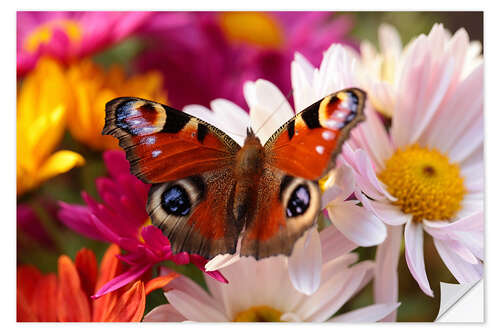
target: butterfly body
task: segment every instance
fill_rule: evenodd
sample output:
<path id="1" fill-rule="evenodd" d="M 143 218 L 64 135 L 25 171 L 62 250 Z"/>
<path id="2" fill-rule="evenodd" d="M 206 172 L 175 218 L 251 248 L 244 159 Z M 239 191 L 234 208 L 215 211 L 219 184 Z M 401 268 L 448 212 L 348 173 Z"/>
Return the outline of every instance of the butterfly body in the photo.
<path id="1" fill-rule="evenodd" d="M 146 209 L 151 217 L 153 224 L 160 228 L 169 239 L 174 252 L 188 251 L 210 259 L 218 254 L 235 253 L 237 242 L 241 239 L 240 255 L 261 258 L 279 254 L 290 255 L 296 240 L 307 230 L 314 226 L 316 218 L 320 210 L 320 191 L 317 181 L 335 165 L 335 158 L 352 128 L 363 119 L 364 94 L 361 90 L 352 88 L 328 96 L 314 104 L 291 119 L 263 144 L 249 127 L 242 147 L 226 134 L 208 123 L 167 106 L 137 98 L 118 98 L 106 104 L 106 122 L 103 133 L 115 136 L 126 151 L 132 173 L 145 182 L 152 183 Z"/>

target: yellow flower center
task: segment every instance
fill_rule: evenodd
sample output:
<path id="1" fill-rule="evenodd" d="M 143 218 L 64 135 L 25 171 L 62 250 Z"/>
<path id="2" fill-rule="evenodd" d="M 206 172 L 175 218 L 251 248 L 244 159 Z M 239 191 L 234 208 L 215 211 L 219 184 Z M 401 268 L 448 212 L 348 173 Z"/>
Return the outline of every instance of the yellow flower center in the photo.
<path id="1" fill-rule="evenodd" d="M 280 318 L 281 318 L 282 313 L 275 309 L 268 306 L 262 305 L 264 306 L 254 306 L 237 314 L 233 321 L 236 322 L 281 322 Z"/>
<path id="2" fill-rule="evenodd" d="M 450 163 L 447 156 L 434 149 L 423 148 L 416 144 L 396 151 L 386 163 L 385 169 L 378 175 L 379 179 L 387 185 L 387 191 L 398 200 L 392 203 L 399 207 L 404 213 L 412 215 L 415 222 L 420 222 L 424 219 L 432 221 L 437 220 L 442 221 L 451 220 L 460 209 L 465 190 L 464 181 L 460 174 L 459 165 Z"/>
<path id="3" fill-rule="evenodd" d="M 279 24 L 271 15 L 260 12 L 224 12 L 220 14 L 219 19 L 220 24 L 223 31 L 230 41 L 243 42 L 260 46 L 272 48 L 277 48 L 282 45 L 284 39 L 282 30 Z"/>
<path id="4" fill-rule="evenodd" d="M 76 42 L 82 39 L 82 33 L 81 28 L 78 23 L 70 20 L 59 20 L 57 21 L 51 21 L 40 26 L 33 30 L 26 40 L 25 45 L 26 50 L 30 52 L 35 52 L 39 47 L 41 45 L 50 41 L 55 30 L 60 29 L 65 32 L 71 42 Z"/>

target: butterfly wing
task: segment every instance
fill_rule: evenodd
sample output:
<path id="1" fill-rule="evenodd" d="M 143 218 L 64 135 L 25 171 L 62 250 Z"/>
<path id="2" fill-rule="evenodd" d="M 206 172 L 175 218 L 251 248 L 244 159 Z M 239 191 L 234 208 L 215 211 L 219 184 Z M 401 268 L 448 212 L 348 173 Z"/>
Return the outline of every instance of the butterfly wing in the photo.
<path id="1" fill-rule="evenodd" d="M 290 255 L 297 239 L 315 224 L 320 208 L 320 191 L 317 181 L 335 166 L 335 160 L 350 132 L 358 123 L 364 120 L 365 93 L 361 90 L 353 88 L 332 94 L 315 103 L 284 124 L 265 144 L 266 158 L 265 173 L 259 186 L 257 205 L 255 217 L 247 226 L 242 236 L 241 254 L 258 258 L 281 254 Z"/>
<path id="2" fill-rule="evenodd" d="M 125 151 L 133 174 L 146 183 L 152 183 L 148 200 L 147 209 L 153 224 L 159 227 L 170 240 L 174 253 L 185 251 L 198 254 L 208 258 L 220 253 L 234 253 L 240 229 L 232 214 L 228 209 L 235 183 L 232 173 L 235 155 L 240 148 L 238 144 L 223 132 L 203 121 L 182 112 L 161 104 L 138 98 L 118 98 L 106 103 L 106 119 L 103 134 L 109 134 L 119 139 L 119 144 Z"/>
<path id="3" fill-rule="evenodd" d="M 317 180 L 326 174 L 330 169 L 334 168 L 337 155 L 341 152 L 343 143 L 348 137 L 351 130 L 359 123 L 365 119 L 363 112 L 366 96 L 362 90 L 355 88 L 349 88 L 327 96 L 299 113 L 277 130 L 265 145 L 265 149 L 268 154 L 268 160 L 271 165 L 291 175 L 312 180 Z"/>

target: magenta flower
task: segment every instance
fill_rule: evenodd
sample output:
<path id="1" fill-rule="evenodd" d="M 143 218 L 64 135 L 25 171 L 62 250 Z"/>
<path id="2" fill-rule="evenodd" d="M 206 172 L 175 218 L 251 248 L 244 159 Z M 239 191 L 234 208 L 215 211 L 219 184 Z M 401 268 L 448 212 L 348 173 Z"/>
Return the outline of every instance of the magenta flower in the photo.
<path id="1" fill-rule="evenodd" d="M 145 184 L 129 173 L 129 165 L 124 152 L 120 151 L 109 151 L 102 154 L 110 176 L 97 179 L 96 183 L 98 191 L 104 203 L 98 203 L 86 193 L 81 194 L 87 206 L 68 204 L 60 201 L 59 219 L 70 228 L 88 237 L 107 242 L 115 243 L 126 252 L 118 257 L 130 266 L 128 270 L 105 284 L 93 297 L 98 297 L 117 289 L 137 279 L 159 262 L 170 260 L 179 265 L 193 263 L 203 272 L 207 260 L 197 255 L 191 255 L 185 252 L 173 254 L 169 241 L 158 228 L 149 224 L 149 218 L 145 210 L 148 192 L 150 185 Z M 218 271 L 206 272 L 206 274 L 219 281 L 228 282 Z"/>
<path id="2" fill-rule="evenodd" d="M 211 101 L 217 98 L 226 98 L 244 107 L 243 85 L 245 81 L 254 81 L 260 78 L 273 82 L 281 91 L 289 92 L 291 88 L 290 79 L 290 64 L 297 50 L 311 60 L 313 65 L 319 65 L 323 51 L 334 42 L 355 45 L 345 37 L 353 25 L 347 16 L 334 16 L 329 12 L 282 12 L 236 13 L 232 12 L 212 13 L 192 12 L 194 13 L 156 13 L 142 31 L 149 36 L 151 47 L 147 48 L 138 60 L 137 65 L 142 70 L 157 69 L 164 73 L 166 89 L 169 93 L 169 101 L 172 106 L 180 108 L 188 104 L 200 104 L 209 107 Z"/>
<path id="3" fill-rule="evenodd" d="M 40 56 L 49 56 L 64 62 L 90 55 L 120 41 L 138 30 L 146 22 L 153 13 L 149 12 L 17 12 L 17 70 L 19 75 L 23 75 L 34 67 Z"/>

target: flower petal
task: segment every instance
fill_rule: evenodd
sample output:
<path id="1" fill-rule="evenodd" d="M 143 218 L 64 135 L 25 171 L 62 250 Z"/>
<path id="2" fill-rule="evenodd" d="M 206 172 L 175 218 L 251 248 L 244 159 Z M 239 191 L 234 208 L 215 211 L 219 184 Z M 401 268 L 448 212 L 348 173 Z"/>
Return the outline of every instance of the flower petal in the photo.
<path id="1" fill-rule="evenodd" d="M 89 301 L 85 293 L 82 289 L 80 279 L 76 268 L 70 258 L 63 254 L 58 261 L 58 285 L 59 283 L 58 294 L 56 295 L 58 302 L 58 320 L 64 322 L 88 322 L 91 318 L 90 306 Z"/>
<path id="2" fill-rule="evenodd" d="M 164 305 L 157 306 L 146 315 L 143 320 L 145 322 L 181 322 L 187 319 L 179 313 L 171 304 L 162 304 Z"/>
<path id="3" fill-rule="evenodd" d="M 423 235 L 423 229 L 421 224 L 411 221 L 406 224 L 404 235 L 405 237 L 405 255 L 408 267 L 412 275 L 415 279 L 424 293 L 432 297 L 434 296 L 429 284 L 426 273 L 424 260 Z"/>
<path id="4" fill-rule="evenodd" d="M 348 253 L 359 246 L 347 238 L 333 225 L 330 226 L 322 230 L 320 234 L 321 243 L 323 263 L 328 262 Z"/>
<path id="5" fill-rule="evenodd" d="M 402 236 L 402 226 L 387 226 L 388 235 L 385 241 L 378 246 L 376 254 L 375 265 L 374 290 L 374 297 L 375 303 L 384 303 L 391 304 L 397 301 L 398 297 L 398 265 L 400 253 Z M 396 312 L 393 312 L 383 319 L 382 321 L 396 321 Z"/>
<path id="6" fill-rule="evenodd" d="M 292 254 L 288 259 L 288 270 L 290 280 L 295 288 L 302 293 L 309 295 L 313 294 L 319 287 L 321 279 L 321 268 L 322 260 L 320 234 L 314 226 L 310 231 L 305 233 L 296 243 Z"/>
<path id="7" fill-rule="evenodd" d="M 154 290 L 165 287 L 168 284 L 174 279 L 178 277 L 179 275 L 178 273 L 172 272 L 165 275 L 159 276 L 155 278 L 148 281 L 145 286 L 145 294 L 147 295 Z"/>
<path id="8" fill-rule="evenodd" d="M 399 307 L 401 303 L 394 303 L 390 304 L 376 304 L 351 311 L 335 317 L 328 321 L 331 322 L 341 322 L 352 323 L 371 322 L 375 322 L 380 320 L 387 316 Z"/>
<path id="9" fill-rule="evenodd" d="M 460 257 L 448 246 L 448 242 L 435 238 L 434 239 L 434 243 L 437 250 L 441 258 L 450 271 L 459 283 L 469 283 L 474 282 L 480 279 L 482 275 L 476 267 L 482 267 L 482 264 L 473 265 L 465 261 Z"/>
<path id="10" fill-rule="evenodd" d="M 337 203 L 333 206 L 329 206 L 327 209 L 329 216 L 333 224 L 350 240 L 362 246 L 371 246 L 379 244 L 384 240 L 387 234 L 386 227 L 377 217 L 364 208 L 358 206 L 352 202 L 346 201 L 348 202 Z"/>
<path id="11" fill-rule="evenodd" d="M 224 322 L 230 320 L 224 314 L 209 304 L 205 303 L 200 299 L 179 290 L 172 289 L 164 294 L 170 304 L 183 316 L 189 320 L 203 322 Z"/>
<path id="12" fill-rule="evenodd" d="M 97 279 L 97 261 L 94 253 L 90 250 L 83 248 L 77 254 L 75 258 L 75 265 L 81 280 L 82 289 L 84 290 L 89 298 L 95 291 L 95 287 Z"/>
<path id="13" fill-rule="evenodd" d="M 74 167 L 83 165 L 85 163 L 85 159 L 79 154 L 71 151 L 66 150 L 62 150 L 57 152 L 50 156 L 40 168 L 38 172 L 38 176 L 40 181 L 42 182 L 57 175 L 64 173 L 68 171 Z"/>

